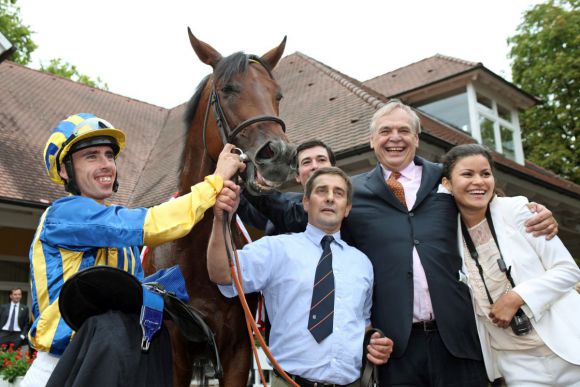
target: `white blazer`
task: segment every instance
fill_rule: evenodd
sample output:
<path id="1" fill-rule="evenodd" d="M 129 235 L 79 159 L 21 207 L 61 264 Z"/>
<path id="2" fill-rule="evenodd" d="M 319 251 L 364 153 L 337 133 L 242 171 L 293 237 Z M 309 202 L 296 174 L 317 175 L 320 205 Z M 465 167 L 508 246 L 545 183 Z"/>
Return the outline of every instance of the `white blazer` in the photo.
<path id="1" fill-rule="evenodd" d="M 491 215 L 501 251 L 506 264 L 512 267 L 511 274 L 516 285 L 514 289 L 526 303 L 522 308 L 531 320 L 533 327 L 544 342 L 553 352 L 563 359 L 573 364 L 580 365 L 580 296 L 574 288 L 575 284 L 580 281 L 580 270 L 560 239 L 556 237 L 549 241 L 542 237 L 533 237 L 531 233 L 526 233 L 524 223 L 532 214 L 527 207 L 528 199 L 521 197 L 495 197 L 490 204 Z M 493 380 L 502 376 L 497 369 L 496 351 L 491 348 L 488 334 L 483 323 L 485 317 L 476 315 L 476 322 L 487 372 L 489 379 Z M 458 218 L 459 251 L 463 259 L 463 273 L 468 274 L 466 269 L 461 228 Z M 467 277 L 467 283 L 471 290 L 470 281 Z"/>

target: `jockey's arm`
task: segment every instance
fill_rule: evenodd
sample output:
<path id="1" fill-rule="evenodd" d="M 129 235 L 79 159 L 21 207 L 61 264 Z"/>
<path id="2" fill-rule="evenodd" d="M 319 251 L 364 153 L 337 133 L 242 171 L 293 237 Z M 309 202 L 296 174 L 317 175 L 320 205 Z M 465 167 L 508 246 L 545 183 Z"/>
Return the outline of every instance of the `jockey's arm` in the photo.
<path id="1" fill-rule="evenodd" d="M 230 179 L 237 171 L 245 169 L 245 164 L 240 161 L 239 155 L 230 152 L 234 145 L 226 144 L 220 154 L 214 174 L 205 177 L 204 181 L 191 187 L 191 192 L 173 200 L 148 209 L 143 227 L 144 235 L 144 244 L 154 246 L 183 237 L 189 233 L 194 225 L 202 219 L 206 210 L 215 204 L 217 196 L 223 188 L 224 180 Z"/>

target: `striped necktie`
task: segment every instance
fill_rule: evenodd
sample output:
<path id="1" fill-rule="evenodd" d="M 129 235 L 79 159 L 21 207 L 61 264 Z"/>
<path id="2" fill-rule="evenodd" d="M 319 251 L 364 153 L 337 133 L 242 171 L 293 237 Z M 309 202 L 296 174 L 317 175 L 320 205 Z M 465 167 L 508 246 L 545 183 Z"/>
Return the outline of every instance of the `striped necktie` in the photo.
<path id="1" fill-rule="evenodd" d="M 407 207 L 405 196 L 404 189 L 402 185 L 397 179 L 401 176 L 401 172 L 392 172 L 386 182 L 388 187 L 392 191 L 394 195 L 401 203 L 406 209 Z"/>
<path id="2" fill-rule="evenodd" d="M 330 248 L 330 243 L 335 239 L 330 235 L 325 235 L 321 241 L 323 252 L 316 269 L 313 291 L 311 306 L 309 317 L 308 328 L 315 339 L 319 343 L 331 334 L 333 329 L 334 299 L 334 293 L 335 289 L 332 265 L 332 252 Z"/>

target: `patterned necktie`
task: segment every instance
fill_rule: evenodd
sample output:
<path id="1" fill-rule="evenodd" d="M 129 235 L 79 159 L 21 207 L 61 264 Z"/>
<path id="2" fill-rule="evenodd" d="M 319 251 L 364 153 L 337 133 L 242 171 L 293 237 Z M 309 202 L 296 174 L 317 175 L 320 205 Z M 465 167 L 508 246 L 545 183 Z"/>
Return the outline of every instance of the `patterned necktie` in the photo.
<path id="1" fill-rule="evenodd" d="M 404 189 L 401 183 L 397 179 L 402 175 L 398 172 L 392 172 L 386 182 L 388 186 L 395 196 L 402 204 L 406 209 L 407 207 L 405 196 Z"/>
<path id="2" fill-rule="evenodd" d="M 321 241 L 323 252 L 316 269 L 313 291 L 311 306 L 309 317 L 308 328 L 315 339 L 319 343 L 332 333 L 333 327 L 334 299 L 334 278 L 332 266 L 332 253 L 330 247 L 330 243 L 335 239 L 330 235 L 325 235 Z"/>
<path id="3" fill-rule="evenodd" d="M 10 316 L 10 320 L 8 330 L 12 332 L 15 330 L 15 326 L 16 308 L 17 304 L 14 304 L 13 307 L 12 312 Z"/>

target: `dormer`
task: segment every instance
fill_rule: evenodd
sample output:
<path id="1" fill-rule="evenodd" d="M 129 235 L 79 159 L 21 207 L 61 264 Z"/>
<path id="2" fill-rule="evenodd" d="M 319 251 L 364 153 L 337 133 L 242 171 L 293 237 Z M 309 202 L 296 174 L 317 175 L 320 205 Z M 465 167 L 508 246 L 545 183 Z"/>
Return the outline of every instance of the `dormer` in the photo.
<path id="1" fill-rule="evenodd" d="M 518 113 L 537 104 L 539 100 L 486 68 L 480 63 L 470 62 L 437 54 L 431 57 L 364 82 L 365 85 L 390 98 L 398 98 L 427 114 L 448 124 L 455 129 L 468 133 L 478 142 L 524 166 L 524 158 Z"/>

